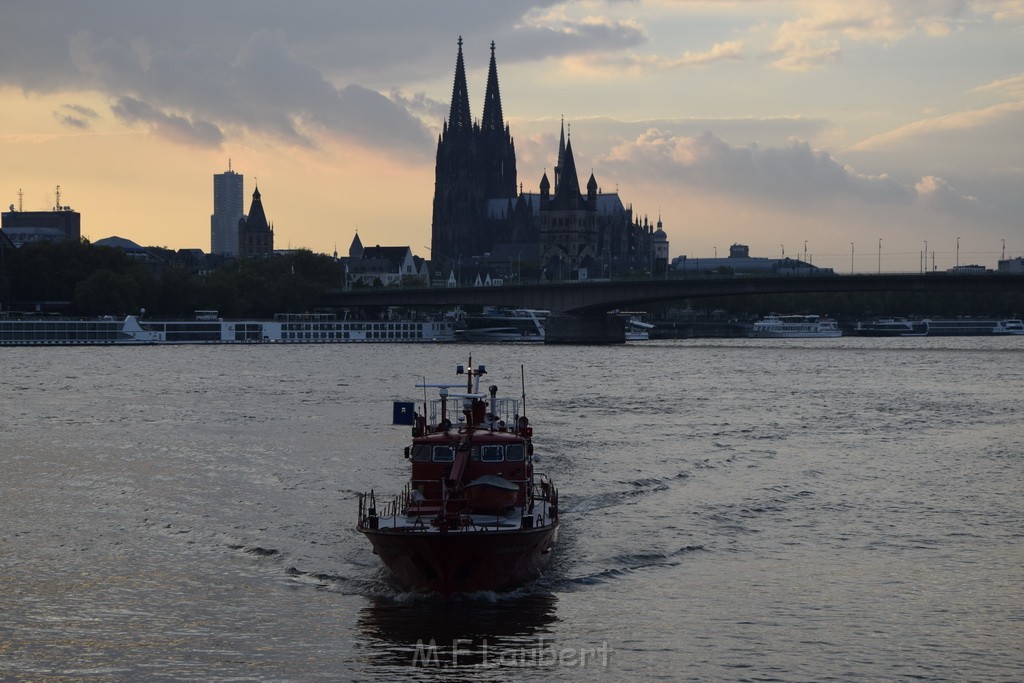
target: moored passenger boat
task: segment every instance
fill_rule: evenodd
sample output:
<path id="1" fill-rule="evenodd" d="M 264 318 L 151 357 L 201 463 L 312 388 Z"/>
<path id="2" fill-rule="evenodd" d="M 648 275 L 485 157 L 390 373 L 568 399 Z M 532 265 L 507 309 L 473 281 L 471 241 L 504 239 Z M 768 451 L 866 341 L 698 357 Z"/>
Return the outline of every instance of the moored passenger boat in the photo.
<path id="1" fill-rule="evenodd" d="M 472 342 L 543 342 L 545 337 L 545 322 L 551 311 L 520 308 L 493 308 L 487 307 L 481 314 L 466 316 L 463 328 L 457 331 L 458 338 Z"/>
<path id="2" fill-rule="evenodd" d="M 374 492 L 360 495 L 357 529 L 367 537 L 383 564 L 406 590 L 439 594 L 446 597 L 458 593 L 509 589 L 538 576 L 556 542 L 559 521 L 558 493 L 548 478 L 534 471 L 532 429 L 517 399 L 498 398 L 496 385 L 481 393 L 479 383 L 486 370 L 483 365 L 473 369 L 471 364 L 456 371 L 467 376 L 466 384 L 422 384 L 416 386 L 439 388 L 439 398 L 429 402 L 414 419 L 412 445 L 404 450 L 411 463 L 411 477 L 402 494 L 381 506 Z M 449 392 L 463 386 L 463 393 Z"/>
<path id="3" fill-rule="evenodd" d="M 747 336 L 758 338 L 817 338 L 840 337 L 842 333 L 836 321 L 823 318 L 818 315 L 789 315 L 783 316 L 769 315 L 754 324 Z"/>
<path id="4" fill-rule="evenodd" d="M 1024 334 L 1024 327 L 1019 320 L 1003 320 L 959 318 L 957 319 L 925 319 L 920 322 L 924 325 L 926 336 L 979 336 L 1013 334 Z"/>
<path id="5" fill-rule="evenodd" d="M 923 323 L 903 318 L 884 318 L 866 322 L 858 322 L 852 332 L 858 336 L 881 337 L 908 336 L 922 336 L 927 332 Z"/>
<path id="6" fill-rule="evenodd" d="M 860 321 L 854 329 L 854 333 L 860 336 L 978 336 L 1001 335 L 1024 335 L 1024 322 L 1018 319 L 1006 319 L 1002 320 L 962 318 L 954 319 L 937 319 L 927 318 L 919 320 L 910 320 L 902 318 L 885 318 L 865 323 Z"/>
<path id="7" fill-rule="evenodd" d="M 30 317 L 0 319 L 0 345 L 120 345 L 249 343 L 257 342 L 290 343 L 403 342 L 454 342 L 454 329 L 452 321 L 440 320 L 417 321 L 413 320 L 338 320 L 334 314 L 279 314 L 272 320 L 224 320 L 216 316 L 216 311 L 197 311 L 196 320 L 152 320 L 133 315 L 118 319 L 108 316 L 90 319 L 48 318 Z"/>
<path id="8" fill-rule="evenodd" d="M 998 321 L 992 333 L 1002 335 L 1002 334 L 1011 335 L 1024 335 L 1024 321 L 1017 319 L 1010 319 Z"/>

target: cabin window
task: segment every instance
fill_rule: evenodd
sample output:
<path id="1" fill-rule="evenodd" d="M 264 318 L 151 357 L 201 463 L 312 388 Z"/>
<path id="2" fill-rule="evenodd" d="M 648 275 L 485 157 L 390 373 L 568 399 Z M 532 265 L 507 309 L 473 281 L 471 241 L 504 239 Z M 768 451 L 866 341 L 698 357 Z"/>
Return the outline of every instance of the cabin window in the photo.
<path id="1" fill-rule="evenodd" d="M 481 449 L 481 460 L 484 462 L 501 462 L 504 458 L 504 447 L 500 445 L 483 445 L 479 448 Z"/>
<path id="2" fill-rule="evenodd" d="M 431 446 L 427 445 L 413 445 L 412 460 L 418 462 L 429 462 L 431 458 Z"/>
<path id="3" fill-rule="evenodd" d="M 455 458 L 455 449 L 451 446 L 433 446 L 433 462 L 453 462 Z"/>
<path id="4" fill-rule="evenodd" d="M 506 459 L 509 461 L 523 461 L 525 457 L 525 449 L 523 444 L 510 444 L 507 448 Z"/>

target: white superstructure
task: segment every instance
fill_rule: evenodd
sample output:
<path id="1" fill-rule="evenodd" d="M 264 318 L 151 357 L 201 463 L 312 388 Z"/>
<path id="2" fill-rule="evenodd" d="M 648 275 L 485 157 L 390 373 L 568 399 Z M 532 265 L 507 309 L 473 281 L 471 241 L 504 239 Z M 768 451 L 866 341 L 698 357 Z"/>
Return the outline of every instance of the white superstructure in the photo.
<path id="1" fill-rule="evenodd" d="M 785 316 L 769 315 L 754 324 L 749 333 L 749 337 L 764 338 L 815 338 L 838 337 L 842 335 L 837 322 L 817 315 L 789 315 Z"/>
<path id="2" fill-rule="evenodd" d="M 449 342 L 455 340 L 453 322 L 443 320 L 420 321 L 400 320 L 389 321 L 339 320 L 332 314 L 279 314 L 272 320 L 223 320 L 204 313 L 195 320 L 175 321 L 145 320 L 131 314 L 120 321 L 109 316 L 97 319 L 46 319 L 40 318 L 0 319 L 0 345 L 109 345 L 236 343 L 336 343 L 367 342 Z"/>

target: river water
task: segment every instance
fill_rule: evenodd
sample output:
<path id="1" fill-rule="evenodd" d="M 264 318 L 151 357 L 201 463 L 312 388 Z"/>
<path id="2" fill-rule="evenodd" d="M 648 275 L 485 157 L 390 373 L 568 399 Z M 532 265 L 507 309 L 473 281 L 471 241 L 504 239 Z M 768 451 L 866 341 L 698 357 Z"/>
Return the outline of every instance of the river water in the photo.
<path id="1" fill-rule="evenodd" d="M 638 680 L 750 681 L 1019 680 L 1024 667 L 1024 406 L 1024 338 L 705 340 L 635 343 L 614 347 L 413 345 L 6 348 L 0 357 L 0 680 Z M 475 595 L 449 603 L 401 593 L 387 578 L 364 538 L 354 530 L 357 491 L 398 492 L 407 476 L 407 428 L 390 426 L 392 400 L 423 398 L 413 385 L 422 379 L 447 382 L 469 352 L 490 370 L 489 381 L 518 397 L 522 363 L 540 465 L 560 487 L 563 511 L 560 541 L 546 576 L 511 593 Z"/>

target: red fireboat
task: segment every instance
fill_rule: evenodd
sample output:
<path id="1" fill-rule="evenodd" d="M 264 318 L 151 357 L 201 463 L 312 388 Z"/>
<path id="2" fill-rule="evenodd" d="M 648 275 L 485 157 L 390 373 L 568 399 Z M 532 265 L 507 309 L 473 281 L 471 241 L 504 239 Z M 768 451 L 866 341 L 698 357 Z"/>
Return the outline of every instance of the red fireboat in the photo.
<path id="1" fill-rule="evenodd" d="M 532 430 L 525 414 L 525 382 L 520 413 L 520 400 L 497 397 L 498 387 L 491 385 L 488 393 L 480 393 L 480 378 L 487 373 L 483 365 L 473 369 L 471 360 L 455 372 L 468 376 L 465 384 L 420 384 L 416 387 L 439 389 L 439 399 L 424 400 L 423 413 L 414 415 L 413 443 L 404 450 L 412 465 L 411 479 L 399 497 L 379 506 L 373 491 L 359 495 L 358 531 L 366 535 L 380 559 L 402 586 L 413 592 L 437 593 L 447 598 L 458 593 L 507 590 L 539 576 L 558 538 L 558 492 L 546 476 L 534 472 Z"/>

